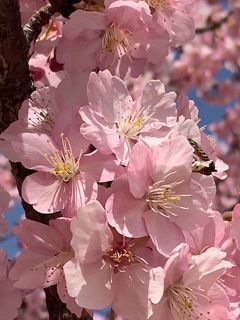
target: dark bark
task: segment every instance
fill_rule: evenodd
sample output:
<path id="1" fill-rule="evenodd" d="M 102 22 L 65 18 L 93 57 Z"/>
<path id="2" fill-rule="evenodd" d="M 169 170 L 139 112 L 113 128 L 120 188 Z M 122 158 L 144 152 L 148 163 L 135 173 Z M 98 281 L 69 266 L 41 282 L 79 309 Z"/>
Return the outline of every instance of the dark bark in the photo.
<path id="1" fill-rule="evenodd" d="M 18 1 L 16 0 L 1 0 L 0 3 L 0 127 L 2 131 L 8 127 L 10 123 L 16 120 L 17 116 L 17 112 L 23 100 L 31 93 L 32 89 L 30 74 L 28 68 L 28 47 L 24 35 L 22 31 Z"/>
<path id="2" fill-rule="evenodd" d="M 17 119 L 17 114 L 22 102 L 30 95 L 33 90 L 31 78 L 28 66 L 28 55 L 29 47 L 28 42 L 24 36 L 21 26 L 20 14 L 18 0 L 0 0 L 0 132 L 4 131 L 11 123 Z M 76 316 L 71 314 L 63 303 L 58 298 L 55 287 L 51 287 L 46 290 L 46 297 L 50 320 L 77 320 Z M 37 212 L 28 204 L 23 201 L 22 203 L 25 210 L 26 218 L 34 220 L 47 224 L 49 219 L 58 216 L 58 213 L 51 215 L 44 215 Z M 31 171 L 26 169 L 19 163 L 11 163 L 13 172 L 20 195 L 22 183 L 24 179 Z M 46 21 L 37 20 L 37 23 L 30 26 L 35 30 L 30 31 L 33 35 L 34 40 L 41 27 Z M 56 0 L 56 4 L 60 5 L 60 1 Z M 57 10 L 56 5 L 53 10 Z M 85 316 L 80 319 L 86 319 Z"/>
<path id="3" fill-rule="evenodd" d="M 31 42 L 36 40 L 42 29 L 42 26 L 48 24 L 49 21 L 52 15 L 57 12 L 62 14 L 64 17 L 68 17 L 75 9 L 73 5 L 73 3 L 69 3 L 72 1 L 62 0 L 49 0 L 49 1 L 45 6 L 41 8 L 37 11 L 33 13 L 32 17 L 29 19 L 28 23 L 24 26 L 23 30 L 28 43 L 30 44 Z"/>
<path id="4" fill-rule="evenodd" d="M 49 20 L 54 12 L 52 5 L 49 3 L 43 7 L 39 10 L 33 13 L 32 17 L 30 18 L 28 22 L 24 27 L 24 33 L 28 43 L 30 44 L 33 41 L 35 41 L 41 32 L 42 28 L 42 26 L 48 24 Z"/>

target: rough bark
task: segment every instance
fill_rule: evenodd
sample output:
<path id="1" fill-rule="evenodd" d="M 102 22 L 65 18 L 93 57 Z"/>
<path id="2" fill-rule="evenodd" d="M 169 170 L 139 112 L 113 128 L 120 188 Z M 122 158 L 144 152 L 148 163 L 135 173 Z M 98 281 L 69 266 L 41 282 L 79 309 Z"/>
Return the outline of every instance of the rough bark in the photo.
<path id="1" fill-rule="evenodd" d="M 28 54 L 29 46 L 22 30 L 18 0 L 0 0 L 0 132 L 4 131 L 11 123 L 17 119 L 17 114 L 23 100 L 29 96 L 33 89 L 31 78 L 28 66 Z M 77 320 L 76 316 L 71 314 L 64 304 L 58 298 L 55 287 L 51 287 L 46 290 L 46 297 L 50 320 Z M 23 201 L 22 203 L 25 210 L 26 216 L 29 219 L 36 220 L 43 223 L 48 223 L 49 218 L 54 218 L 59 214 L 49 215 L 44 215 L 37 212 L 28 204 Z M 16 180 L 20 195 L 22 183 L 24 179 L 31 171 L 26 169 L 19 163 L 11 163 L 13 174 Z M 39 32 L 41 23 L 38 22 L 38 27 L 37 32 Z M 60 4 L 60 0 L 56 0 L 56 4 Z M 87 319 L 84 315 L 81 319 Z"/>

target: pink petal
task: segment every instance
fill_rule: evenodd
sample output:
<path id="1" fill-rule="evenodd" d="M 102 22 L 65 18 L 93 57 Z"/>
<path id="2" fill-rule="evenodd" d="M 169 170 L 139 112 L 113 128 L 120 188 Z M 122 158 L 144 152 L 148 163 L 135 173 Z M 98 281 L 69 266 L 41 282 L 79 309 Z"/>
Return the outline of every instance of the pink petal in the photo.
<path id="1" fill-rule="evenodd" d="M 24 246 L 25 247 L 29 248 L 34 252 L 45 255 L 53 255 L 60 250 L 64 248 L 63 235 L 58 232 L 54 227 L 47 225 L 43 224 L 39 222 L 25 219 L 20 221 L 19 226 L 14 227 L 13 231 Z M 54 223 L 55 225 L 59 223 L 58 218 Z M 65 224 L 65 232 L 67 232 L 66 223 Z M 71 242 L 69 241 L 68 245 Z M 69 224 L 69 220 L 67 223 Z"/>
<path id="2" fill-rule="evenodd" d="M 183 280 L 187 287 L 188 285 L 192 286 L 199 285 L 202 289 L 207 289 L 217 281 L 220 276 L 224 273 L 226 268 L 230 268 L 234 265 L 228 261 L 222 260 L 226 257 L 226 253 L 221 251 L 217 248 L 211 247 L 204 252 L 200 255 L 194 257 L 195 265 L 184 274 Z"/>
<path id="3" fill-rule="evenodd" d="M 115 292 L 114 284 L 111 283 L 111 274 L 112 272 L 108 264 L 103 265 L 101 259 L 95 263 L 85 264 L 79 265 L 71 261 L 70 261 L 64 265 L 64 272 L 66 280 L 68 294 L 72 297 L 75 297 L 75 301 L 79 306 L 91 309 L 100 309 L 108 306 L 112 304 L 112 301 L 116 291 Z"/>
<path id="4" fill-rule="evenodd" d="M 232 215 L 232 220 L 231 224 L 232 236 L 236 243 L 236 247 L 240 250 L 240 236 L 239 232 L 240 224 L 240 204 L 237 204 L 234 208 Z"/>
<path id="5" fill-rule="evenodd" d="M 151 164 L 153 168 L 153 178 L 155 182 L 163 180 L 168 173 L 176 172 L 169 176 L 166 181 L 167 183 L 185 180 L 191 176 L 192 172 L 192 165 L 193 149 L 190 145 L 186 138 L 180 135 L 174 134 L 168 138 L 168 140 L 164 141 L 162 145 L 158 147 L 152 148 L 151 159 Z"/>
<path id="6" fill-rule="evenodd" d="M 113 240 L 111 232 L 108 227 L 106 218 L 105 211 L 99 202 L 95 201 L 88 204 L 84 207 L 79 209 L 77 216 L 72 218 L 71 227 L 72 235 L 73 235 L 71 243 L 72 248 L 75 252 L 76 259 L 81 263 L 88 263 L 96 261 L 102 257 L 103 253 L 110 245 Z"/>
<path id="7" fill-rule="evenodd" d="M 56 148 L 53 144 L 48 136 L 44 134 L 40 134 L 25 132 L 26 133 L 19 134 L 16 138 L 12 143 L 14 149 L 17 154 L 21 160 L 22 164 L 27 168 L 36 170 L 41 171 L 49 172 L 52 168 L 52 164 L 48 160 L 45 155 L 52 156 L 56 149 Z"/>
<path id="8" fill-rule="evenodd" d="M 152 180 L 149 171 L 149 154 L 150 152 L 148 147 L 142 143 L 138 143 L 134 146 L 130 162 L 129 160 L 128 171 L 129 187 L 131 192 L 136 198 L 140 198 L 144 196 L 152 182 Z"/>
<path id="9" fill-rule="evenodd" d="M 78 10 L 76 11 L 70 15 L 69 19 L 65 25 L 63 30 L 64 34 L 68 39 L 72 40 L 77 37 L 83 32 L 87 30 L 101 30 L 105 29 L 106 26 L 105 21 L 105 14 L 100 12 L 91 12 L 82 10 Z"/>
<path id="10" fill-rule="evenodd" d="M 67 291 L 65 278 L 64 275 L 62 275 L 57 285 L 57 290 L 60 300 L 64 303 L 65 303 L 68 309 L 69 310 L 79 318 L 81 317 L 82 311 L 83 309 L 77 305 L 74 298 L 70 297 Z"/>
<path id="11" fill-rule="evenodd" d="M 42 287 L 46 281 L 47 275 L 46 273 L 47 269 L 44 265 L 49 258 L 49 256 L 33 252 L 29 253 L 29 251 L 23 250 L 17 258 L 15 263 L 13 267 L 10 271 L 9 276 L 11 280 L 15 281 L 14 285 L 16 288 L 27 289 L 32 289 Z"/>
<path id="12" fill-rule="evenodd" d="M 112 304 L 113 309 L 119 314 L 121 314 L 124 318 L 131 319 L 146 320 L 150 316 L 152 311 L 150 305 L 149 301 L 152 300 L 156 302 L 159 302 L 162 296 L 164 287 L 163 284 L 163 272 L 161 268 L 151 269 L 146 266 L 133 266 L 128 267 L 125 272 L 117 273 L 116 276 L 118 283 L 118 290 L 116 295 Z"/>
<path id="13" fill-rule="evenodd" d="M 99 152 L 95 150 L 95 151 L 89 154 L 84 155 L 81 159 L 80 165 L 81 169 L 81 171 L 86 172 L 88 172 L 93 177 L 94 177 L 97 182 L 101 182 L 112 181 L 116 179 L 119 176 L 124 173 L 125 169 L 121 166 L 118 163 L 116 159 L 113 154 L 109 155 L 106 155 Z"/>
<path id="14" fill-rule="evenodd" d="M 112 147 L 116 145 L 119 141 L 119 137 L 115 129 L 113 124 L 109 124 L 105 121 L 103 117 L 100 116 L 93 111 L 88 107 L 81 107 L 80 112 L 82 118 L 85 123 L 81 126 L 80 130 L 83 136 L 94 146 L 100 151 L 105 154 L 112 154 Z"/>
<path id="15" fill-rule="evenodd" d="M 60 92 L 61 94 L 59 103 L 61 103 L 63 109 L 66 105 L 69 107 L 82 106 L 86 105 L 88 102 L 86 89 L 89 76 L 89 72 L 83 72 L 80 70 L 76 70 L 70 74 L 66 74 L 65 78 L 62 80 L 57 88 L 57 92 Z M 75 86 L 77 88 L 74 90 Z M 71 92 L 71 94 L 68 93 Z"/>
<path id="16" fill-rule="evenodd" d="M 152 108 L 155 112 L 153 116 L 157 118 L 162 122 L 167 123 L 169 117 L 170 118 L 176 118 L 177 114 L 176 104 L 175 101 L 176 97 L 176 93 L 172 92 L 168 93 L 165 92 L 165 88 L 163 83 L 159 80 L 152 80 L 148 82 L 147 82 L 144 88 L 143 93 L 141 99 L 141 105 L 144 106 L 148 106 Z"/>
<path id="17" fill-rule="evenodd" d="M 62 182 L 62 181 L 49 173 L 37 172 L 25 178 L 22 188 L 22 195 L 25 201 L 32 205 L 38 212 L 45 213 L 51 213 L 62 210 L 67 205 L 70 200 L 71 194 L 71 181 L 67 184 Z"/>
<path id="18" fill-rule="evenodd" d="M 151 238 L 158 251 L 165 256 L 169 256 L 173 249 L 179 245 L 179 244 L 184 242 L 184 236 L 181 230 L 175 223 L 171 222 L 168 218 L 164 217 L 160 214 L 155 213 L 151 211 L 147 211 L 144 215 L 144 219 L 146 224 L 146 227 Z"/>
<path id="19" fill-rule="evenodd" d="M 109 71 L 106 70 L 97 74 L 92 72 L 89 77 L 88 90 L 88 97 L 91 108 L 97 113 L 102 116 L 103 116 L 106 121 L 113 124 L 115 123 L 117 118 L 121 116 L 128 108 L 128 106 L 132 103 L 132 99 L 123 81 L 120 79 L 111 75 Z"/>
<path id="20" fill-rule="evenodd" d="M 110 196 L 106 203 L 106 211 L 108 223 L 115 228 L 121 234 L 127 237 L 142 237 L 147 235 L 147 232 L 144 221 L 142 217 L 144 211 L 146 206 L 145 200 L 139 199 L 135 199 L 131 194 L 122 192 L 118 192 Z"/>

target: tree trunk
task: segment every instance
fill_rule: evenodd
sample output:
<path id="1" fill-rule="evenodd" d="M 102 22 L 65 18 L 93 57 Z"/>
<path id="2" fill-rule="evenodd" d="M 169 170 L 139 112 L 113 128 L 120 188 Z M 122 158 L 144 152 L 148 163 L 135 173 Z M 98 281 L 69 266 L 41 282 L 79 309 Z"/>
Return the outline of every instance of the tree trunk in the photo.
<path id="1" fill-rule="evenodd" d="M 18 111 L 22 103 L 33 91 L 33 87 L 28 66 L 28 55 L 29 47 L 25 38 L 21 25 L 20 13 L 18 0 L 0 0 L 0 133 L 6 129 L 12 122 L 16 120 Z M 49 315 L 49 320 L 77 320 L 76 316 L 72 314 L 60 300 L 57 294 L 55 286 L 46 289 L 46 298 Z M 48 223 L 49 219 L 59 216 L 58 213 L 51 215 L 44 215 L 37 212 L 28 204 L 22 201 L 25 212 L 27 218 L 44 223 Z M 12 167 L 12 172 L 15 178 L 20 195 L 22 183 L 24 179 L 31 171 L 26 169 L 19 163 L 11 163 Z M 86 317 L 81 317 L 81 319 L 86 319 Z"/>

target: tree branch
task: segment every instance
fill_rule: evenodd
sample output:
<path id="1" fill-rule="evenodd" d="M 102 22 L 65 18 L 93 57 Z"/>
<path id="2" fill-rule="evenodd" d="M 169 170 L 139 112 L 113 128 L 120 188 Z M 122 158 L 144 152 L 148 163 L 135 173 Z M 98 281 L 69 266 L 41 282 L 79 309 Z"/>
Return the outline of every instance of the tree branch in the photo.
<path id="1" fill-rule="evenodd" d="M 233 13 L 232 11 L 229 11 L 227 15 L 218 21 L 210 21 L 206 26 L 201 28 L 197 28 L 195 31 L 196 34 L 202 34 L 206 32 L 213 31 L 218 29 L 221 28 L 222 25 L 227 22 L 230 17 Z"/>
<path id="2" fill-rule="evenodd" d="M 73 4 L 76 1 L 64 0 L 49 0 L 49 2 L 44 6 L 37 11 L 34 12 L 32 16 L 23 28 L 25 36 L 29 45 L 31 44 L 31 42 L 36 40 L 41 32 L 43 26 L 49 23 L 49 21 L 52 15 L 57 12 L 62 14 L 64 17 L 68 17 L 72 12 L 76 10 Z"/>
<path id="3" fill-rule="evenodd" d="M 36 40 L 41 32 L 42 28 L 42 26 L 47 25 L 49 21 L 54 12 L 53 9 L 52 5 L 49 3 L 43 7 L 39 10 L 35 12 L 26 24 L 23 29 L 26 38 L 29 45 L 31 44 L 31 42 Z"/>
<path id="4" fill-rule="evenodd" d="M 20 13 L 18 0 L 0 0 L 0 133 L 4 131 L 11 123 L 17 119 L 18 111 L 22 103 L 33 91 L 33 87 L 28 66 L 28 61 L 29 41 L 35 38 L 45 21 L 40 14 L 41 19 L 32 19 L 27 31 L 28 35 L 26 40 L 21 25 Z M 76 316 L 72 314 L 60 300 L 56 292 L 56 288 L 54 286 L 46 289 L 46 298 L 50 320 L 77 320 Z M 44 215 L 37 212 L 26 202 L 22 201 L 27 218 L 44 223 L 48 223 L 49 219 L 57 217 L 59 213 L 51 215 Z M 20 195 L 23 179 L 32 172 L 25 168 L 19 163 L 11 163 L 12 169 Z M 49 8 L 48 16 L 55 11 Z M 60 4 L 60 0 L 55 0 L 55 4 Z M 84 316 L 79 319 L 87 319 Z M 59 7 L 52 7 L 57 9 Z"/>

